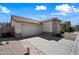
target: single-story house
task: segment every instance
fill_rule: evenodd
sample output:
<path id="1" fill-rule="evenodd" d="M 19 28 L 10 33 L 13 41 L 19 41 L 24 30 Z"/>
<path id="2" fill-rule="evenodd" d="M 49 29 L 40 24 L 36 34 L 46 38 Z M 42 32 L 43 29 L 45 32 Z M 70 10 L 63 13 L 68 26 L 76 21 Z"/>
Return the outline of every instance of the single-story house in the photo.
<path id="1" fill-rule="evenodd" d="M 36 20 L 28 18 L 26 18 L 18 16 L 12 15 L 11 18 L 11 24 L 13 28 L 14 26 L 14 29 L 15 37 L 20 38 L 22 37 L 34 35 L 41 34 L 42 32 L 47 33 L 51 33 L 51 35 L 54 34 L 59 34 L 60 32 L 60 20 L 59 20 L 56 18 L 52 18 L 45 21 L 40 22 Z"/>

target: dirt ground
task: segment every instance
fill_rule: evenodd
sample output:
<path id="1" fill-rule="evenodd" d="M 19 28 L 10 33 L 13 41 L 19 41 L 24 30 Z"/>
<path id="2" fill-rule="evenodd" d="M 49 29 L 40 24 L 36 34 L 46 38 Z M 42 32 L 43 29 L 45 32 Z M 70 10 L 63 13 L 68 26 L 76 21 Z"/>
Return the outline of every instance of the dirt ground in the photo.
<path id="1" fill-rule="evenodd" d="M 69 32 L 65 32 L 64 35 L 65 40 L 66 39 L 75 41 L 77 34 L 74 34 Z"/>
<path id="2" fill-rule="evenodd" d="M 26 52 L 27 51 L 22 45 L 19 41 L 11 40 L 9 39 L 15 39 L 13 38 L 8 38 L 4 39 L 0 39 L 1 41 L 4 40 L 8 40 L 4 42 L 8 42 L 8 44 L 0 45 L 0 55 L 24 55 Z"/>

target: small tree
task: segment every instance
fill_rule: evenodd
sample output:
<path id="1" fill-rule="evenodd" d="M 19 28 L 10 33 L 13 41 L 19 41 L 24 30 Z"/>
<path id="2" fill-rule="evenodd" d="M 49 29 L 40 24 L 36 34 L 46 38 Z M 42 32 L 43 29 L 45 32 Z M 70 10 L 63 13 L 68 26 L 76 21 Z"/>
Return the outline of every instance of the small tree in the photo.
<path id="1" fill-rule="evenodd" d="M 75 30 L 75 28 L 71 27 L 69 28 L 69 32 L 74 32 Z"/>
<path id="2" fill-rule="evenodd" d="M 79 31 L 79 25 L 78 23 L 75 27 L 75 29 Z"/>

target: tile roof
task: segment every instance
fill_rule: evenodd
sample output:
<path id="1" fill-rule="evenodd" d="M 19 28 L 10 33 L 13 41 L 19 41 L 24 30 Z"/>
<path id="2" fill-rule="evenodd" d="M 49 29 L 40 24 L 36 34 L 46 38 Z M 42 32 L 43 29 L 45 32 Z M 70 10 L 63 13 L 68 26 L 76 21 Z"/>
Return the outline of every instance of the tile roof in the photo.
<path id="1" fill-rule="evenodd" d="M 13 16 L 11 17 L 13 21 L 14 20 L 22 22 L 26 22 L 37 23 L 41 23 L 39 21 L 34 19 L 22 17 L 20 16 L 11 15 Z"/>

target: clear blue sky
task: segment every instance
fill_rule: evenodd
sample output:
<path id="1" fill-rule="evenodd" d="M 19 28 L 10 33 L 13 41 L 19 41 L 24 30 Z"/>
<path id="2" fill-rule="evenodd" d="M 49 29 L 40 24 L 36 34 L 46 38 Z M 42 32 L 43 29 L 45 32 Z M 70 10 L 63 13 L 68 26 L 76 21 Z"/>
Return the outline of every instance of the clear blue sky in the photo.
<path id="1" fill-rule="evenodd" d="M 66 21 L 70 21 L 74 24 L 75 24 L 79 23 L 79 4 L 77 3 L 69 3 L 71 4 L 67 3 L 0 3 L 0 22 L 10 22 L 11 20 L 11 15 L 16 15 L 26 17 L 33 18 L 39 20 L 45 20 L 47 18 L 53 17 L 57 17 L 62 20 Z"/>

